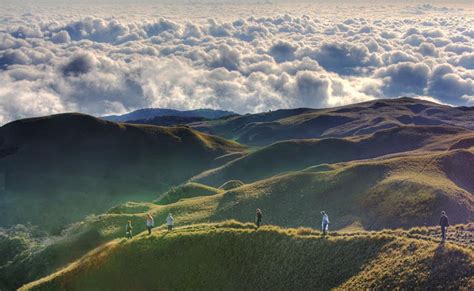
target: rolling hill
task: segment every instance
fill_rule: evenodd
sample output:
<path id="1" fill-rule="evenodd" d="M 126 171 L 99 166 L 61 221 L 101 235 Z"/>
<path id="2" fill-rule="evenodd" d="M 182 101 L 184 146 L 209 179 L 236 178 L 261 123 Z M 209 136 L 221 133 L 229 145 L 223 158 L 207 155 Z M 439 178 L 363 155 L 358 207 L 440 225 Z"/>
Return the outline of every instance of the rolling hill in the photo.
<path id="1" fill-rule="evenodd" d="M 169 127 L 115 123 L 79 114 L 66 114 L 17 121 L 0 128 L 0 225 L 27 224 L 0 231 L 0 252 L 7 254 L 0 262 L 0 289 L 12 290 L 34 280 L 23 289 L 48 290 L 132 289 L 147 290 L 153 284 L 172 289 L 197 289 L 206 284 L 211 289 L 243 289 L 272 286 L 276 289 L 301 288 L 321 289 L 336 288 L 456 288 L 472 286 L 472 223 L 474 216 L 474 154 L 473 111 L 466 107 L 455 108 L 415 99 L 403 98 L 391 100 L 380 100 L 330 109 L 296 109 L 244 115 Z M 437 244 L 439 236 L 437 225 L 441 209 L 447 211 L 452 224 L 458 224 L 448 234 L 449 243 L 442 247 Z M 325 210 L 330 216 L 330 238 L 322 239 L 319 232 L 308 228 L 320 228 L 320 210 Z M 151 236 L 144 236 L 146 214 L 152 214 L 158 227 Z M 162 231 L 166 216 L 172 212 L 178 231 L 168 234 Z M 129 241 L 122 240 L 125 223 L 132 220 L 137 237 Z M 262 208 L 264 227 L 256 232 L 252 225 L 256 208 Z M 201 132 L 210 132 L 254 146 L 251 150 L 235 142 Z M 256 270 L 275 275 L 262 278 Z M 319 262 L 329 267 L 320 270 Z M 100 285 L 92 285 L 100 277 Z"/>
<path id="2" fill-rule="evenodd" d="M 178 225 L 201 222 L 235 219 L 242 221 L 253 221 L 255 208 L 262 208 L 264 213 L 264 223 L 274 224 L 286 227 L 319 227 L 320 216 L 319 211 L 326 210 L 332 218 L 331 229 L 342 229 L 358 222 L 366 230 L 379 230 L 385 228 L 406 228 L 427 225 L 437 225 L 440 211 L 445 210 L 449 213 L 452 223 L 467 223 L 472 221 L 474 213 L 473 181 L 470 175 L 474 162 L 474 148 L 435 153 L 428 153 L 410 156 L 398 156 L 313 167 L 272 177 L 224 191 L 197 184 L 189 184 L 177 189 L 175 193 L 186 193 L 171 203 L 135 203 L 114 208 L 84 226 L 95 225 L 94 228 L 108 229 L 107 234 L 113 236 L 122 236 L 122 227 L 114 231 L 113 225 L 124 225 L 128 218 L 137 223 L 139 229 L 145 229 L 141 222 L 146 213 L 151 213 L 159 220 L 163 222 L 170 211 L 174 214 Z M 200 194 L 204 190 L 208 191 L 204 194 Z"/>
<path id="3" fill-rule="evenodd" d="M 200 122 L 190 124 L 193 128 L 234 140 L 247 145 L 261 146 L 284 140 L 329 137 L 343 137 L 368 134 L 381 130 L 406 125 L 450 125 L 474 129 L 474 110 L 468 107 L 452 107 L 418 99 L 405 98 L 377 100 L 334 108 L 320 109 L 293 109 L 229 117 L 225 119 Z"/>
<path id="4" fill-rule="evenodd" d="M 333 216 L 332 228 L 340 229 L 357 222 L 367 229 L 410 227 L 421 225 L 436 225 L 441 210 L 447 210 L 452 220 L 461 223 L 472 221 L 474 212 L 473 181 L 468 173 L 472 173 L 474 158 L 472 150 L 458 150 L 445 153 L 432 153 L 410 157 L 398 157 L 369 161 L 352 162 L 327 166 L 315 166 L 304 170 L 273 177 L 240 187 L 215 196 L 217 205 L 210 219 L 216 221 L 229 218 L 233 218 L 245 221 L 257 207 L 264 209 L 265 221 L 272 224 L 294 227 L 299 226 L 318 227 L 319 211 L 326 210 Z"/>
<path id="5" fill-rule="evenodd" d="M 80 114 L 62 114 L 45 117 L 15 121 L 0 128 L 0 222 L 3 226 L 30 222 L 50 230 L 59 229 L 68 224 L 81 219 L 87 214 L 101 212 L 116 204 L 130 200 L 141 201 L 154 199 L 157 194 L 183 182 L 196 174 L 222 163 L 216 158 L 237 152 L 242 152 L 245 148 L 233 142 L 199 132 L 186 127 L 177 127 L 171 128 L 141 125 L 119 124 Z"/>
<path id="6" fill-rule="evenodd" d="M 234 222 L 225 222 L 220 224 L 194 225 L 180 228 L 172 232 L 156 231 L 151 236 L 141 235 L 131 240 L 115 240 L 91 252 L 86 256 L 54 274 L 24 286 L 19 290 L 151 290 L 157 287 L 167 290 L 257 290 L 270 288 L 278 290 L 295 289 L 328 290 L 334 288 L 353 289 L 382 288 L 423 289 L 446 289 L 473 288 L 474 262 L 473 249 L 452 243 L 441 244 L 420 236 L 416 239 L 410 236 L 410 232 L 383 232 L 334 234 L 327 238 L 321 237 L 319 232 L 308 229 L 284 229 L 268 226 L 255 231 L 253 225 Z"/>
<path id="7" fill-rule="evenodd" d="M 457 127 L 441 126 L 403 126 L 381 131 L 368 135 L 346 138 L 337 138 L 315 139 L 293 140 L 278 142 L 249 153 L 242 157 L 217 168 L 201 173 L 191 180 L 216 187 L 230 180 L 235 179 L 248 183 L 253 182 L 279 174 L 290 171 L 300 170 L 310 166 L 322 164 L 330 164 L 340 162 L 375 158 L 390 154 L 414 154 L 425 151 L 441 151 L 459 148 L 469 148 L 474 138 L 474 133 L 469 130 Z"/>
<path id="8" fill-rule="evenodd" d="M 288 227 L 319 227 L 320 219 L 319 211 L 323 209 L 329 213 L 331 221 L 330 230 L 354 229 L 358 229 L 379 230 L 387 227 L 394 228 L 437 224 L 440 210 L 447 210 L 452 224 L 472 222 L 474 212 L 473 186 L 471 176 L 474 155 L 473 150 L 460 149 L 444 152 L 433 153 L 429 152 L 412 156 L 386 157 L 378 159 L 310 167 L 304 170 L 277 176 L 223 191 L 197 184 L 188 184 L 177 188 L 176 195 L 170 199 L 163 195 L 164 203 L 129 202 L 112 208 L 104 214 L 91 217 L 67 229 L 63 236 L 33 252 L 28 250 L 20 253 L 0 269 L 5 281 L 0 280 L 8 291 L 25 283 L 43 277 L 77 259 L 93 249 L 118 237 L 123 237 L 124 227 L 127 220 L 132 220 L 135 234 L 145 230 L 145 214 L 152 213 L 157 226 L 164 224 L 166 216 L 169 212 L 173 213 L 177 226 L 213 221 L 217 222 L 232 218 L 242 221 L 253 221 L 255 208 L 263 208 L 264 224 L 273 224 Z M 427 232 L 414 228 L 413 233 Z M 459 236 L 464 240 L 469 231 Z M 473 244 L 472 236 L 466 243 Z M 453 240 L 451 231 L 449 240 Z M 440 235 L 434 231 L 435 237 Z"/>
<path id="9" fill-rule="evenodd" d="M 164 194 L 158 199 L 154 201 L 156 204 L 163 205 L 171 204 L 177 202 L 182 199 L 197 197 L 214 195 L 223 192 L 222 190 L 201 184 L 192 182 L 172 188 Z"/>

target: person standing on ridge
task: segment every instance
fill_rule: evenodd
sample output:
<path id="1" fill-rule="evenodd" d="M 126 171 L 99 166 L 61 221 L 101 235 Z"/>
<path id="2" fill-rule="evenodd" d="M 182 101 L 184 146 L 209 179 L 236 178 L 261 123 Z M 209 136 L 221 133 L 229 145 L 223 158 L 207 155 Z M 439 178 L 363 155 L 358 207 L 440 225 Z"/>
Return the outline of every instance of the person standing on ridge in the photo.
<path id="1" fill-rule="evenodd" d="M 169 213 L 166 219 L 167 227 L 168 227 L 168 231 L 171 231 L 173 229 L 174 219 L 171 213 Z"/>
<path id="2" fill-rule="evenodd" d="M 328 230 L 329 220 L 328 215 L 324 212 L 326 211 L 321 211 L 322 217 L 322 227 L 323 235 L 326 235 Z"/>
<path id="3" fill-rule="evenodd" d="M 147 214 L 146 225 L 148 231 L 148 235 L 152 234 L 151 233 L 151 231 L 154 226 L 154 220 L 151 214 Z"/>
<path id="4" fill-rule="evenodd" d="M 133 238 L 132 237 L 132 229 L 133 229 L 131 220 L 128 220 L 127 224 L 126 225 L 126 237 L 129 239 Z"/>
<path id="5" fill-rule="evenodd" d="M 260 227 L 262 219 L 262 213 L 261 209 L 257 208 L 256 211 L 256 228 L 258 229 Z"/>
<path id="6" fill-rule="evenodd" d="M 446 211 L 442 211 L 439 223 L 441 228 L 441 234 L 442 240 L 440 241 L 444 242 L 446 239 L 446 234 L 447 228 L 449 225 L 449 220 L 445 212 Z"/>

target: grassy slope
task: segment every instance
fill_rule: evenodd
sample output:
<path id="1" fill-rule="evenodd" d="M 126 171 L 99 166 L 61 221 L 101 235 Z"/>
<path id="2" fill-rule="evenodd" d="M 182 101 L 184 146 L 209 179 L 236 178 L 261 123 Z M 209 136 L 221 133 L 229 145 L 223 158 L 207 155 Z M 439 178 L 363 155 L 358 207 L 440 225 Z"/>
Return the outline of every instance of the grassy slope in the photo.
<path id="1" fill-rule="evenodd" d="M 127 220 L 132 220 L 136 233 L 145 230 L 145 214 L 150 213 L 154 214 L 156 226 L 164 224 L 167 213 L 172 212 L 178 226 L 194 223 L 235 219 L 243 221 L 253 221 L 255 208 L 260 207 L 263 211 L 263 223 L 290 227 L 302 226 L 320 228 L 320 210 L 325 210 L 329 213 L 331 221 L 330 230 L 345 229 L 357 224 L 366 229 L 375 229 L 418 226 L 423 225 L 437 225 L 440 210 L 447 210 L 452 223 L 465 223 L 473 220 L 474 208 L 474 200 L 468 189 L 474 152 L 465 150 L 458 150 L 452 152 L 422 155 L 402 158 L 396 157 L 372 161 L 364 161 L 333 165 L 329 167 L 312 167 L 302 171 L 275 177 L 209 196 L 182 199 L 178 202 L 164 205 L 149 203 L 127 203 L 111 209 L 105 214 L 92 218 L 69 229 L 67 236 L 32 256 L 19 257 L 12 264 L 1 270 L 10 284 L 24 283 L 45 275 L 68 262 L 79 257 L 92 248 L 118 237 L 124 236 L 124 227 Z M 27 266 L 31 269 L 29 273 L 20 272 Z"/>
<path id="2" fill-rule="evenodd" d="M 474 138 L 472 131 L 454 127 L 438 126 L 410 126 L 378 131 L 372 135 L 339 139 L 318 139 L 294 140 L 279 142 L 250 153 L 221 167 L 204 172 L 192 179 L 198 182 L 216 187 L 232 179 L 237 179 L 247 183 L 270 177 L 283 172 L 300 170 L 310 166 L 326 163 L 331 163 L 372 158 L 384 155 L 411 151 L 446 150 L 454 146 L 460 148 L 470 138 Z"/>
<path id="3" fill-rule="evenodd" d="M 212 187 L 197 183 L 190 182 L 171 189 L 164 194 L 158 199 L 154 201 L 156 204 L 161 205 L 171 204 L 177 202 L 182 199 L 189 198 L 213 195 L 224 192 L 220 190 Z"/>
<path id="4" fill-rule="evenodd" d="M 300 289 L 325 290 L 338 287 L 347 288 L 444 288 L 473 287 L 474 265 L 473 249 L 450 243 L 440 245 L 428 239 L 412 239 L 405 233 L 383 232 L 379 233 L 335 234 L 323 239 L 318 232 L 307 229 L 283 229 L 268 226 L 256 231 L 252 225 L 233 222 L 226 222 L 216 225 L 196 225 L 180 228 L 171 233 L 156 230 L 152 236 L 141 235 L 129 241 L 123 239 L 114 241 L 98 249 L 59 272 L 25 286 L 19 290 L 148 290 L 156 289 L 201 290 Z"/>
<path id="5" fill-rule="evenodd" d="M 351 136 L 371 133 L 381 129 L 385 129 L 405 125 L 454 125 L 474 129 L 474 112 L 465 108 L 455 108 L 417 99 L 405 98 L 398 99 L 378 100 L 334 108 L 322 109 L 298 109 L 286 110 L 233 117 L 222 120 L 203 122 L 191 124 L 195 128 L 241 142 L 250 145 L 267 145 L 277 141 L 292 139 Z"/>
<path id="6" fill-rule="evenodd" d="M 407 227 L 415 225 L 436 224 L 440 209 L 447 209 L 452 222 L 472 221 L 474 187 L 472 181 L 473 149 L 457 151 L 432 153 L 420 152 L 412 156 L 397 156 L 370 161 L 348 162 L 344 164 L 328 165 L 323 164 L 301 171 L 273 177 L 231 190 L 204 197 L 197 197 L 189 199 L 170 199 L 171 204 L 159 205 L 148 203 L 127 203 L 113 208 L 106 214 L 91 218 L 70 229 L 67 236 L 31 255 L 22 255 L 5 268 L 0 267 L 3 283 L 10 287 L 19 285 L 49 274 L 56 269 L 80 257 L 86 252 L 103 243 L 124 235 L 125 220 L 132 219 L 137 233 L 144 230 L 144 214 L 153 212 L 157 224 L 162 224 L 168 211 L 173 213 L 179 225 L 200 222 L 217 221 L 234 218 L 244 221 L 252 221 L 256 206 L 264 210 L 264 222 L 286 226 L 305 226 L 318 227 L 320 222 L 319 209 L 325 209 L 331 214 L 331 229 L 346 229 L 355 225 L 368 229 L 378 229 L 386 227 Z M 460 142 L 458 134 L 448 134 L 428 136 L 418 139 L 420 135 L 416 134 L 415 142 L 425 150 L 436 150 L 450 148 L 468 148 L 472 145 L 471 136 L 462 134 Z M 314 150 L 297 152 L 293 158 L 280 166 L 260 167 L 269 163 L 265 158 L 254 173 L 270 171 L 274 168 L 279 171 L 298 170 L 310 165 L 319 164 L 318 159 L 307 163 L 306 159 L 317 159 L 319 153 L 312 155 L 315 148 L 307 147 Z M 217 159 L 225 161 L 241 155 L 241 148 L 237 154 L 229 154 Z M 123 190 L 130 181 L 122 178 L 123 184 L 117 181 L 117 189 Z M 397 140 L 381 140 L 379 144 L 396 146 Z M 68 198 L 62 203 L 85 203 L 79 195 L 76 202 Z M 299 145 L 312 145 L 320 141 L 290 142 Z M 197 191 L 187 191 L 185 197 L 200 196 Z M 364 138 L 350 138 L 349 143 L 359 144 Z M 8 153 L 10 149 L 2 147 L 1 155 Z M 270 147 L 274 157 L 279 149 Z M 44 206 L 33 202 L 31 208 Z M 413 142 L 412 136 L 407 134 L 408 141 Z M 57 220 L 61 220 L 57 214 L 53 212 Z M 254 168 L 246 167 L 249 172 Z M 304 160 L 298 160 L 300 155 Z"/>
<path id="7" fill-rule="evenodd" d="M 61 114 L 53 116 L 15 121 L 0 128 L 0 178 L 5 177 L 0 194 L 0 220 L 2 225 L 31 222 L 47 229 L 57 229 L 64 225 L 82 218 L 85 214 L 101 212 L 113 205 L 129 200 L 141 201 L 153 199 L 158 192 L 167 190 L 170 186 L 180 184 L 199 172 L 221 164 L 214 159 L 226 154 L 244 151 L 243 147 L 233 142 L 198 132 L 187 127 L 170 128 L 151 126 L 120 124 L 105 121 L 81 114 Z"/>
<path id="8" fill-rule="evenodd" d="M 159 217 L 158 221 L 163 220 L 168 212 L 174 213 L 178 223 L 217 221 L 233 218 L 245 221 L 252 221 L 255 208 L 262 208 L 264 213 L 264 222 L 289 227 L 303 226 L 318 227 L 320 219 L 319 210 L 327 210 L 332 218 L 331 228 L 340 229 L 357 222 L 367 229 L 406 227 L 437 224 L 438 216 L 441 210 L 447 210 L 453 223 L 463 223 L 472 221 L 474 212 L 473 184 L 469 174 L 474 164 L 474 149 L 434 153 L 428 153 L 405 157 L 394 157 L 370 161 L 351 162 L 323 167 L 311 167 L 305 170 L 273 177 L 210 196 L 185 199 L 173 204 L 163 205 L 147 204 L 147 211 L 137 211 L 132 214 L 126 210 L 127 217 L 113 216 L 113 223 L 124 224 L 128 217 L 136 217 L 139 222 L 148 211 Z M 102 216 L 103 221 L 108 221 L 109 214 Z"/>
<path id="9" fill-rule="evenodd" d="M 127 220 L 132 220 L 135 234 L 145 230 L 145 213 L 154 214 L 156 226 L 164 224 L 167 213 L 172 212 L 178 226 L 201 222 L 220 221 L 231 218 L 243 221 L 253 221 L 255 208 L 263 208 L 264 224 L 273 224 L 290 227 L 308 226 L 318 228 L 320 224 L 319 211 L 323 209 L 329 213 L 331 220 L 331 230 L 352 228 L 355 223 L 366 229 L 379 229 L 387 227 L 405 227 L 437 224 L 440 210 L 447 210 L 452 224 L 473 221 L 474 202 L 471 194 L 466 191 L 469 179 L 470 168 L 474 164 L 472 151 L 462 150 L 444 153 L 430 153 L 418 156 L 393 158 L 314 167 L 301 171 L 264 180 L 210 196 L 182 199 L 177 203 L 162 205 L 150 203 L 129 203 L 113 208 L 107 213 L 90 219 L 71 228 L 67 236 L 32 256 L 19 257 L 9 266 L 0 270 L 5 276 L 5 281 L 14 286 L 48 275 L 57 268 L 81 256 L 93 248 L 112 239 L 124 236 L 124 226 Z M 26 273 L 22 272 L 28 265 L 30 271 Z"/>
<path id="10" fill-rule="evenodd" d="M 218 190 L 219 189 L 225 190 L 229 190 L 243 186 L 245 184 L 242 181 L 238 180 L 230 180 L 219 186 Z"/>
<path id="11" fill-rule="evenodd" d="M 320 219 L 319 210 L 326 209 L 332 217 L 331 229 L 341 229 L 357 221 L 366 229 L 374 229 L 418 226 L 423 225 L 436 225 L 441 208 L 447 210 L 453 223 L 463 223 L 471 221 L 474 210 L 474 202 L 469 174 L 474 163 L 474 149 L 470 150 L 459 150 L 443 153 L 428 153 L 424 155 L 405 157 L 395 157 L 371 161 L 363 161 L 332 165 L 331 167 L 311 167 L 305 170 L 274 177 L 208 196 L 188 198 L 172 204 L 160 205 L 152 203 L 129 203 L 116 207 L 83 225 L 114 236 L 122 234 L 122 226 L 130 218 L 139 230 L 144 230 L 144 218 L 146 213 L 152 213 L 159 224 L 164 223 L 167 213 L 172 212 L 178 225 L 200 222 L 225 220 L 234 218 L 243 221 L 253 221 L 255 208 L 260 207 L 264 212 L 264 222 L 289 227 L 305 226 L 318 228 Z"/>

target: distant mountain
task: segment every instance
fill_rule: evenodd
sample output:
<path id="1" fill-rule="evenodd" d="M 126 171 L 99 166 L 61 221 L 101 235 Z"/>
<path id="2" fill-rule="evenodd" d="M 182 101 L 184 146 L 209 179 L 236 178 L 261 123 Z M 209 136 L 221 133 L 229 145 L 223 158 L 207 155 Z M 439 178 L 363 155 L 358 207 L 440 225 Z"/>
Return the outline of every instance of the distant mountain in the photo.
<path id="1" fill-rule="evenodd" d="M 152 118 L 146 119 L 132 120 L 128 120 L 125 122 L 133 124 L 147 124 L 152 125 L 167 126 L 184 125 L 195 122 L 198 122 L 210 120 L 209 118 L 200 117 L 192 116 L 157 116 Z"/>
<path id="2" fill-rule="evenodd" d="M 318 109 L 292 109 L 230 117 L 223 120 L 215 120 L 192 123 L 190 126 L 201 131 L 217 135 L 249 145 L 259 146 L 290 139 L 298 139 L 332 137 L 343 137 L 369 134 L 384 129 L 407 125 L 450 125 L 474 129 L 474 110 L 468 107 L 452 107 L 423 100 L 404 97 L 406 98 L 378 100 L 334 108 Z"/>
<path id="3" fill-rule="evenodd" d="M 89 214 L 103 211 L 116 204 L 130 200 L 140 201 L 156 198 L 157 194 L 185 181 L 200 172 L 219 165 L 218 157 L 245 150 L 242 146 L 218 137 L 212 136 L 184 127 L 163 127 L 143 125 L 119 124 L 80 114 L 62 114 L 45 117 L 20 120 L 8 124 L 0 128 L 0 225 L 6 226 L 18 223 L 31 223 L 49 229 L 58 229 Z"/>
<path id="4" fill-rule="evenodd" d="M 181 117 L 198 117 L 206 119 L 216 119 L 224 117 L 237 115 L 236 113 L 229 111 L 218 110 L 210 109 L 203 109 L 189 110 L 183 111 L 171 109 L 149 108 L 145 109 L 140 109 L 126 114 L 120 115 L 114 115 L 104 116 L 100 118 L 110 121 L 122 122 L 152 119 L 156 117 L 168 116 Z"/>

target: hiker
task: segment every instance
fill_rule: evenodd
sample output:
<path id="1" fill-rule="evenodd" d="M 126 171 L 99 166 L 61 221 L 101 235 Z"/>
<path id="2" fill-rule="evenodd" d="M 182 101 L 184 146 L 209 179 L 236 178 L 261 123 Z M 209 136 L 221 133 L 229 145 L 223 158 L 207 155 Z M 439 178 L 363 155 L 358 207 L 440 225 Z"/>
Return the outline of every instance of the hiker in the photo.
<path id="1" fill-rule="evenodd" d="M 446 239 L 446 234 L 447 228 L 449 225 L 449 220 L 445 212 L 446 211 L 442 211 L 441 213 L 440 222 L 439 222 L 441 229 L 441 234 L 442 240 L 441 240 L 443 243 Z"/>
<path id="2" fill-rule="evenodd" d="M 132 237 L 132 229 L 133 229 L 131 220 L 128 220 L 126 227 L 126 237 L 129 239 L 133 238 Z"/>
<path id="3" fill-rule="evenodd" d="M 328 215 L 324 212 L 326 211 L 321 211 L 322 217 L 322 230 L 324 235 L 326 235 L 328 230 L 329 220 Z"/>
<path id="4" fill-rule="evenodd" d="M 261 209 L 257 208 L 256 211 L 256 228 L 258 229 L 260 227 L 262 219 L 262 213 Z"/>
<path id="5" fill-rule="evenodd" d="M 154 226 L 154 220 L 151 214 L 147 214 L 146 225 L 148 231 L 148 235 L 152 234 L 151 233 L 151 231 Z"/>
<path id="6" fill-rule="evenodd" d="M 168 231 L 171 231 L 173 227 L 174 219 L 171 213 L 169 213 L 166 219 L 167 227 L 168 227 Z"/>

